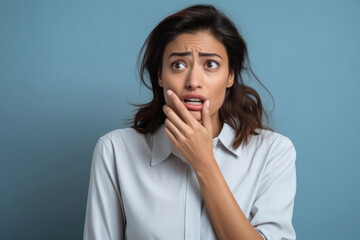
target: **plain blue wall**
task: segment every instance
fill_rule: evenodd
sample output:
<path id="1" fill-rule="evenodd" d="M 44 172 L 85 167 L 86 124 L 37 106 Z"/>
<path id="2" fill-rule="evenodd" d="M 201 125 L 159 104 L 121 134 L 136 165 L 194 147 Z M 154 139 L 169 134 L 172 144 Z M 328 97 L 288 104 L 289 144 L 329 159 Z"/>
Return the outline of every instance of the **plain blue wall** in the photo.
<path id="1" fill-rule="evenodd" d="M 140 88 L 135 66 L 138 52 L 148 33 L 164 16 L 196 2 L 192 1 L 100 1 L 0 0 L 0 235 L 0 239 L 81 239 L 82 235 L 92 152 L 97 139 L 108 131 L 126 126 L 122 119 L 132 117 L 134 108 L 129 105 L 128 101 L 140 103 L 147 99 L 148 93 Z M 214 4 L 224 11 L 238 25 L 248 44 L 253 68 L 275 98 L 275 107 L 272 117 L 272 128 L 292 138 L 297 150 L 298 188 L 294 216 L 294 223 L 299 239 L 355 239 L 359 236 L 358 231 L 360 210 L 359 171 L 360 149 L 358 141 L 360 117 L 359 97 L 360 83 L 360 1 L 289 1 L 222 1 L 206 1 Z"/>

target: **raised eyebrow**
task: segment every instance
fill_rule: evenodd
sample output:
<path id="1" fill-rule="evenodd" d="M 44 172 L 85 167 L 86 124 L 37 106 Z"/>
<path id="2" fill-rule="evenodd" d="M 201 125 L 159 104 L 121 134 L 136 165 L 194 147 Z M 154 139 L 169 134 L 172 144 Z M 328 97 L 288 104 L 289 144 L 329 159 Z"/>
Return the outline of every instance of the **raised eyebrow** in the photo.
<path id="1" fill-rule="evenodd" d="M 185 56 L 189 56 L 193 54 L 189 51 L 187 52 L 174 52 L 170 54 L 169 58 L 173 57 L 174 56 L 178 56 L 182 57 Z M 219 55 L 215 53 L 206 53 L 200 52 L 199 55 L 201 57 L 214 57 L 214 56 L 219 58 L 221 59 L 223 58 Z"/>
<path id="2" fill-rule="evenodd" d="M 174 52 L 170 54 L 169 58 L 173 57 L 174 56 L 181 56 L 179 57 L 187 56 L 191 55 L 191 52 Z"/>
<path id="3" fill-rule="evenodd" d="M 213 56 L 220 58 L 221 59 L 223 58 L 219 55 L 215 53 L 201 53 L 200 51 L 199 56 L 202 57 L 215 57 Z"/>

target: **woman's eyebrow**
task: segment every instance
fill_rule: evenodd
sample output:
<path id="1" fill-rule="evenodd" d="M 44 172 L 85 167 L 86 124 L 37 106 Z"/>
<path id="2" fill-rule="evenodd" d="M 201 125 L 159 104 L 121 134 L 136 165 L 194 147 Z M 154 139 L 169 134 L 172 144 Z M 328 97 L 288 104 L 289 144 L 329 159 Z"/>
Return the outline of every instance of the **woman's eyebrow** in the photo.
<path id="1" fill-rule="evenodd" d="M 169 58 L 173 57 L 174 56 L 178 56 L 183 57 L 184 56 L 188 56 L 192 54 L 189 50 L 188 52 L 174 52 L 170 54 Z"/>
<path id="2" fill-rule="evenodd" d="M 192 55 L 193 54 L 189 51 L 185 52 L 174 52 L 170 54 L 169 58 L 170 58 L 174 56 L 180 56 L 180 57 Z M 215 53 L 206 53 L 200 52 L 199 55 L 201 57 L 212 57 L 214 56 L 219 58 L 221 59 L 223 58 L 219 55 Z"/>
<path id="3" fill-rule="evenodd" d="M 215 57 L 213 56 L 220 58 L 221 59 L 223 58 L 219 55 L 215 53 L 204 53 L 200 52 L 199 55 L 201 57 Z"/>

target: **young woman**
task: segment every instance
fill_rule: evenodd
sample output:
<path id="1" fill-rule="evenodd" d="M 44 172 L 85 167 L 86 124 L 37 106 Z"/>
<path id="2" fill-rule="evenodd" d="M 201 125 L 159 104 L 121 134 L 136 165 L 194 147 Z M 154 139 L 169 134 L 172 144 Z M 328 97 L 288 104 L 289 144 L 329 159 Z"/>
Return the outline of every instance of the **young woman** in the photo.
<path id="1" fill-rule="evenodd" d="M 148 103 L 140 106 L 135 116 L 132 128 L 112 131 L 99 139 L 94 152 L 90 182 L 84 234 L 84 239 L 252 239 L 295 239 L 295 233 L 291 222 L 296 188 L 295 159 L 296 155 L 293 145 L 288 138 L 266 129 L 262 122 L 263 109 L 260 98 L 256 91 L 243 83 L 242 77 L 248 57 L 246 45 L 233 23 L 213 6 L 205 5 L 196 5 L 171 15 L 158 24 L 148 37 L 142 50 L 142 62 L 140 68 L 143 83 L 153 91 L 153 99 Z"/>

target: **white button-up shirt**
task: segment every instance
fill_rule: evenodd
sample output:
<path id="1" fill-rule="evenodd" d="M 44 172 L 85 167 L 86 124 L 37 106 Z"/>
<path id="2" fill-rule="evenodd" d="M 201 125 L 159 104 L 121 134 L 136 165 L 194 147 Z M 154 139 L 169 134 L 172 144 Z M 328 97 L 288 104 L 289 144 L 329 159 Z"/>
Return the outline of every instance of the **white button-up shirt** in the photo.
<path id="1" fill-rule="evenodd" d="M 84 239 L 97 239 L 101 240 L 112 239 L 175 239 L 217 239 L 216 233 L 213 227 L 202 196 L 200 187 L 193 170 L 172 145 L 166 135 L 162 126 L 152 135 L 139 134 L 131 128 L 112 131 L 99 139 L 94 152 L 91 171 L 84 234 Z M 251 137 L 249 143 L 236 149 L 231 146 L 236 132 L 228 125 L 224 124 L 219 136 L 213 140 L 215 158 L 226 181 L 241 209 L 252 225 L 266 239 L 295 239 L 295 233 L 292 224 L 292 216 L 296 186 L 295 160 L 296 154 L 293 145 L 289 139 L 279 134 L 265 130 L 259 130 L 259 135 Z"/>

